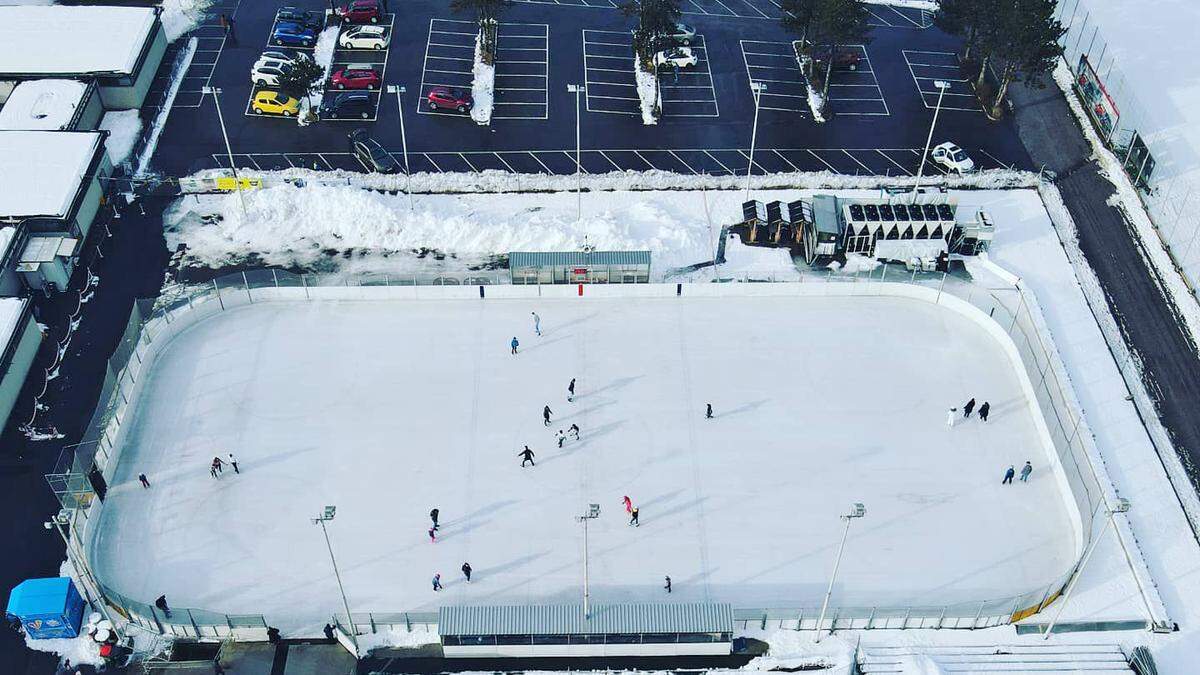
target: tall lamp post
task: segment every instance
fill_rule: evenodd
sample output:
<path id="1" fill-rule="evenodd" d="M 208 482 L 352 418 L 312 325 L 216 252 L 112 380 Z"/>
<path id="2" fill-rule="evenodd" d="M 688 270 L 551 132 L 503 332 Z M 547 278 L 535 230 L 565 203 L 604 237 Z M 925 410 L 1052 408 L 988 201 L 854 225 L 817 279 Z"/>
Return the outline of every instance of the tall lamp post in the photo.
<path id="1" fill-rule="evenodd" d="M 912 203 L 915 203 L 917 198 L 924 167 L 926 162 L 944 94 L 951 87 L 947 81 L 935 80 L 934 85 L 939 91 L 934 114 L 932 120 L 916 178 L 914 185 Z"/>
<path id="2" fill-rule="evenodd" d="M 404 163 L 404 169 L 406 177 L 406 186 L 405 190 L 408 197 L 411 212 L 414 208 L 411 190 L 411 175 L 408 156 L 404 120 L 402 101 L 401 95 L 406 93 L 406 87 L 399 85 L 387 85 L 387 92 L 396 96 L 402 144 L 402 151 Z"/>
<path id="3" fill-rule="evenodd" d="M 321 526 L 341 596 L 347 617 L 350 637 L 355 649 L 355 658 L 360 657 L 356 631 L 348 603 L 347 598 L 327 532 L 326 522 L 333 520 L 336 512 L 336 506 L 325 506 L 322 514 L 312 519 L 313 523 Z"/>
<path id="4" fill-rule="evenodd" d="M 585 85 L 581 84 L 567 84 L 567 91 L 575 94 L 576 124 L 576 146 L 577 210 L 577 221 L 581 220 L 581 146 L 580 103 L 579 99 L 580 93 L 586 91 Z"/>
<path id="5" fill-rule="evenodd" d="M 755 108 L 752 127 L 752 132 L 746 181 L 744 201 L 749 199 L 750 185 L 753 162 L 753 157 L 756 143 L 757 125 L 760 108 L 759 102 L 761 93 L 767 90 L 767 86 L 760 82 L 751 81 L 750 86 L 752 90 Z"/>
<path id="6" fill-rule="evenodd" d="M 576 517 L 577 522 L 583 523 L 584 536 L 583 577 L 584 575 L 583 594 L 583 606 L 585 619 L 590 619 L 588 561 L 588 520 L 599 518 L 600 512 L 600 505 L 592 502 L 589 506 L 588 511 L 582 515 Z"/>
<path id="7" fill-rule="evenodd" d="M 816 634 L 814 642 L 820 642 L 823 622 L 837 576 L 848 535 L 850 524 L 853 519 L 862 518 L 865 514 L 865 506 L 861 503 L 854 503 L 847 514 L 840 516 L 845 522 L 845 528 L 839 546 L 828 588 L 824 598 L 816 627 Z"/>
<path id="8" fill-rule="evenodd" d="M 234 160 L 229 139 L 223 118 L 223 114 L 219 102 L 219 95 L 222 91 L 221 88 L 204 85 L 202 88 L 202 94 L 211 94 L 213 98 L 227 152 L 228 157 L 234 180 L 235 189 L 239 196 L 243 214 L 244 216 L 247 210 L 242 188 Z"/>
<path id="9" fill-rule="evenodd" d="M 1130 501 L 1119 497 L 1111 508 L 1104 506 L 1107 513 L 1105 524 L 1100 533 L 1092 539 L 1081 560 L 1079 565 L 1064 591 L 1062 601 L 1053 619 L 1047 626 L 1042 639 L 1048 639 L 1066 608 L 1077 582 L 1082 575 L 1091 556 L 1100 541 L 1114 523 L 1114 515 L 1118 513 L 1127 513 L 1130 509 Z M 1153 620 L 1152 614 L 1149 619 Z"/>

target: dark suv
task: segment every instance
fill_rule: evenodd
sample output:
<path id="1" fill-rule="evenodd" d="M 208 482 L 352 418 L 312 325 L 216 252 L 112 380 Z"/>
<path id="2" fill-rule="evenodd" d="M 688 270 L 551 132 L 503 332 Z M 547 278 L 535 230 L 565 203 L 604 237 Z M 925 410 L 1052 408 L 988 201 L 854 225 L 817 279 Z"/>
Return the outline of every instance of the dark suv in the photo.
<path id="1" fill-rule="evenodd" d="M 284 22 L 295 23 L 315 31 L 321 31 L 324 27 L 324 16 L 321 12 L 301 10 L 295 7 L 283 7 L 277 11 L 277 21 Z"/>
<path id="2" fill-rule="evenodd" d="M 376 140 L 370 137 L 364 129 L 359 129 L 348 133 L 350 152 L 363 166 L 369 172 L 375 172 L 387 174 L 392 174 L 400 171 L 400 166 L 392 156 L 386 152 Z"/>
<path id="3" fill-rule="evenodd" d="M 375 109 L 371 94 L 364 92 L 344 92 L 337 95 L 322 105 L 320 113 L 322 118 L 333 118 L 360 117 L 366 120 L 374 115 Z"/>

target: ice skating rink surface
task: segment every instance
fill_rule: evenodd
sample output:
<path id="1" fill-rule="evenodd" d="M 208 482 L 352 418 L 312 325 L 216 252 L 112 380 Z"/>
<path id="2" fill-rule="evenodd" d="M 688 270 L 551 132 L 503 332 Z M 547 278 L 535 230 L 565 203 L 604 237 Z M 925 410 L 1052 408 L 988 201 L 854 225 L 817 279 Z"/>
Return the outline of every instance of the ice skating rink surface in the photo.
<path id="1" fill-rule="evenodd" d="M 838 516 L 857 500 L 866 504 L 867 516 L 853 524 L 831 606 L 935 606 L 1002 598 L 1043 588 L 1069 568 L 1075 552 L 1071 521 L 1016 373 L 999 345 L 976 322 L 928 303 L 899 297 L 729 297 L 265 302 L 231 309 L 186 329 L 160 350 L 129 413 L 122 457 L 91 548 L 97 575 L 111 588 L 147 603 L 164 592 L 172 606 L 263 616 L 287 634 L 313 634 L 342 607 L 321 532 L 311 521 L 328 503 L 338 507 L 328 530 L 353 611 L 421 611 L 447 604 L 576 603 L 581 589 L 582 530 L 574 517 L 595 501 L 603 512 L 590 526 L 590 576 L 593 602 L 729 601 L 739 608 L 819 608 L 843 525 Z M 991 402 L 991 418 L 946 425 L 946 410 L 973 397 Z M 235 452 L 242 473 L 210 477 L 209 462 Z M 1035 466 L 1030 482 L 1000 485 L 1006 467 Z M 631 527 L 620 500 L 627 494 L 640 509 L 641 526 Z M 580 426 L 581 438 L 556 447 L 554 431 Z M 436 506 L 442 515 L 437 543 L 430 543 L 428 512 Z M 536 452 L 536 467 L 521 468 L 518 454 L 526 443 Z M 544 336 L 534 336 L 531 310 L 541 315 Z M 430 578 L 440 571 L 446 589 L 434 594 Z M 458 571 L 464 561 L 475 569 L 469 585 Z M 577 378 L 577 400 L 566 402 L 567 384 Z M 542 406 L 554 411 L 552 426 L 543 427 Z M 518 356 L 508 353 L 514 335 L 522 342 Z M 144 471 L 153 487 L 143 490 L 136 477 Z M 662 588 L 665 574 L 675 583 L 670 597 Z M 716 419 L 702 415 L 711 401 Z"/>

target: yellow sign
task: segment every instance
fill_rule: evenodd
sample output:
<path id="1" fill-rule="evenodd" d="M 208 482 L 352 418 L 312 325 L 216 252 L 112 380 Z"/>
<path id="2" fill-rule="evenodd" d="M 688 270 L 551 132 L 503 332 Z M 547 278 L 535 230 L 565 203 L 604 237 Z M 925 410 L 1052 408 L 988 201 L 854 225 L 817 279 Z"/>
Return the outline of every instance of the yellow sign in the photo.
<path id="1" fill-rule="evenodd" d="M 243 178 L 235 179 L 231 177 L 221 177 L 216 179 L 216 186 L 218 190 L 228 192 L 236 190 L 242 190 L 257 189 L 262 187 L 262 180 L 259 178 Z"/>

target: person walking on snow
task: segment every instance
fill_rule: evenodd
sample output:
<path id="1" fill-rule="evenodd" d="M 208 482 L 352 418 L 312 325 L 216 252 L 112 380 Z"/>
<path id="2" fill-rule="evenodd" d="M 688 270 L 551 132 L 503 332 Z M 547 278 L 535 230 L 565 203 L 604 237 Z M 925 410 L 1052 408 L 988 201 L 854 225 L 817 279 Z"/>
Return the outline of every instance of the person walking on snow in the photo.
<path id="1" fill-rule="evenodd" d="M 1014 467 L 1011 464 L 1006 471 L 1003 478 L 1002 484 L 1012 484 L 1015 473 Z"/>
<path id="2" fill-rule="evenodd" d="M 627 512 L 631 514 L 632 512 L 632 505 L 631 498 L 627 495 L 623 497 L 623 503 Z"/>
<path id="3" fill-rule="evenodd" d="M 427 532 L 432 544 L 433 543 L 436 543 L 436 528 L 429 528 Z"/>
<path id="4" fill-rule="evenodd" d="M 433 577 L 432 581 L 433 589 L 436 592 L 442 590 L 442 585 L 440 579 L 440 573 L 436 573 Z"/>
<path id="5" fill-rule="evenodd" d="M 629 525 L 638 526 L 640 527 L 639 514 L 639 510 L 637 507 L 633 507 L 631 511 L 631 517 Z"/>
<path id="6" fill-rule="evenodd" d="M 957 408 L 949 408 L 947 416 L 947 424 L 948 428 L 952 428 L 955 424 Z"/>
<path id="7" fill-rule="evenodd" d="M 665 577 L 665 590 L 669 595 L 672 591 L 672 583 L 669 575 Z"/>
<path id="8" fill-rule="evenodd" d="M 231 465 L 235 472 L 235 474 L 240 474 L 240 471 L 238 467 L 238 464 L 233 454 L 234 453 L 228 453 L 229 461 L 228 463 Z"/>
<path id="9" fill-rule="evenodd" d="M 511 341 L 510 346 L 511 344 L 511 353 L 514 355 L 518 354 L 518 349 L 519 343 L 518 338 L 514 336 Z"/>
<path id="10" fill-rule="evenodd" d="M 711 403 L 707 403 L 706 406 L 706 416 L 705 414 L 706 419 L 713 419 L 713 412 Z"/>
<path id="11" fill-rule="evenodd" d="M 461 568 L 468 584 L 471 580 L 472 567 L 466 562 L 464 562 Z"/>
<path id="12" fill-rule="evenodd" d="M 143 487 L 149 489 L 150 485 L 145 473 L 139 474 L 138 479 Z"/>
<path id="13" fill-rule="evenodd" d="M 547 404 L 543 410 L 544 426 L 549 426 L 551 421 L 552 411 Z"/>
<path id="14" fill-rule="evenodd" d="M 964 414 L 963 417 L 965 418 L 969 418 L 975 406 L 975 399 L 971 398 L 963 407 Z"/>
<path id="15" fill-rule="evenodd" d="M 1023 482 L 1027 482 L 1030 475 L 1033 469 L 1031 464 L 1028 460 L 1023 467 L 1020 473 L 1020 480 Z"/>
<path id="16" fill-rule="evenodd" d="M 438 521 L 440 512 L 438 508 L 433 508 L 429 515 L 431 519 L 433 528 L 435 530 L 439 529 Z"/>
<path id="17" fill-rule="evenodd" d="M 989 402 L 985 401 L 979 409 L 979 416 L 982 421 L 986 422 L 990 411 L 990 406 Z"/>
<path id="18" fill-rule="evenodd" d="M 567 398 L 568 402 L 573 402 L 575 391 L 575 385 L 576 381 L 575 378 L 572 378 L 569 384 L 568 389 L 568 396 Z"/>
<path id="19" fill-rule="evenodd" d="M 154 602 L 155 607 L 162 611 L 168 619 L 171 617 L 171 612 L 164 595 L 160 595 Z"/>
<path id="20" fill-rule="evenodd" d="M 542 334 L 540 327 L 540 316 L 535 312 L 531 312 L 532 317 L 533 317 L 535 332 L 536 335 L 541 336 Z"/>
<path id="21" fill-rule="evenodd" d="M 577 442 L 579 439 L 579 433 L 580 431 L 578 425 L 573 423 L 569 428 L 568 432 L 574 435 L 574 438 Z"/>
<path id="22" fill-rule="evenodd" d="M 556 434 L 557 443 L 560 450 L 563 446 L 565 438 L 565 434 L 562 430 L 558 430 Z"/>
<path id="23" fill-rule="evenodd" d="M 523 452 L 519 453 L 523 460 L 520 467 L 524 468 L 525 462 L 529 462 L 531 465 L 536 466 L 536 463 L 534 461 L 534 454 L 532 450 L 526 445 Z"/>

